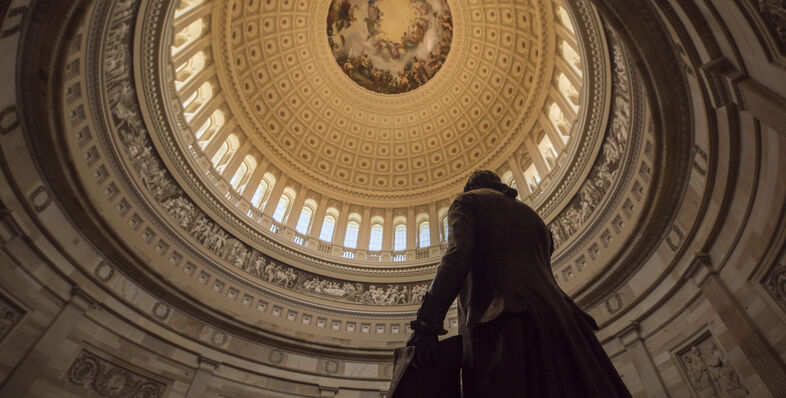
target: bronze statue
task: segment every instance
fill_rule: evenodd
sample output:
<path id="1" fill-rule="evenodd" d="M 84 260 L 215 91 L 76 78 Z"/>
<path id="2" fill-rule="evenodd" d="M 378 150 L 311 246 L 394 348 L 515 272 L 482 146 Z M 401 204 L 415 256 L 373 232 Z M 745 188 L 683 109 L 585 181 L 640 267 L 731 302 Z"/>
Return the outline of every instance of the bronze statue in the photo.
<path id="1" fill-rule="evenodd" d="M 461 372 L 463 397 L 612 398 L 631 396 L 593 332 L 597 327 L 595 321 L 578 307 L 558 286 L 551 269 L 550 260 L 554 248 L 551 233 L 539 216 L 528 205 L 516 200 L 517 192 L 501 182 L 499 177 L 491 171 L 476 171 L 470 176 L 463 193 L 451 204 L 448 215 L 449 225 L 448 247 L 437 269 L 435 277 L 411 326 L 413 331 L 405 350 L 414 350 L 403 364 L 412 363 L 409 372 L 431 372 L 445 362 L 438 358 L 444 352 L 444 345 L 438 345 L 438 335 L 447 333 L 443 328 L 444 317 L 454 299 L 458 296 L 459 330 L 462 340 Z M 404 396 L 395 392 L 398 383 L 394 380 L 391 396 Z M 407 396 L 418 396 L 409 391 Z"/>

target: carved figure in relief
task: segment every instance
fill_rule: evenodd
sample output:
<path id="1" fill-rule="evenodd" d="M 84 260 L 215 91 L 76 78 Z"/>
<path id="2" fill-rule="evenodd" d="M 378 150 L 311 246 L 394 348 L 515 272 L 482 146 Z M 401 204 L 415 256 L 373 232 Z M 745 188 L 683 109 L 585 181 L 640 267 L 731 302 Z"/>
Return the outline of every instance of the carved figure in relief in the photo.
<path id="1" fill-rule="evenodd" d="M 261 256 L 259 256 L 254 263 L 253 269 L 251 272 L 251 274 L 257 277 L 261 277 L 263 274 L 263 270 L 265 266 L 265 259 Z"/>
<path id="2" fill-rule="evenodd" d="M 763 13 L 764 19 L 769 23 L 771 28 L 774 30 L 782 44 L 786 44 L 786 4 L 781 0 L 758 0 L 758 5 L 759 11 Z"/>
<path id="3" fill-rule="evenodd" d="M 549 225 L 549 227 L 550 231 L 554 240 L 555 247 L 558 247 L 562 245 L 564 237 L 563 232 L 557 224 L 553 223 Z"/>
<path id="4" fill-rule="evenodd" d="M 749 393 L 735 369 L 731 367 L 724 354 L 717 345 L 711 335 L 707 334 L 677 355 L 687 376 L 688 382 L 696 395 L 701 398 L 737 398 L 748 397 Z"/>
<path id="5" fill-rule="evenodd" d="M 222 228 L 217 225 L 213 225 L 211 232 L 207 240 L 207 244 L 210 250 L 216 253 L 223 247 L 225 243 L 227 238 L 227 234 Z"/>
<path id="6" fill-rule="evenodd" d="M 5 307 L 0 312 L 3 315 L 0 315 L 0 341 L 2 341 L 2 338 L 12 329 L 16 322 L 15 323 L 16 314 L 11 308 Z"/>
<path id="7" fill-rule="evenodd" d="M 194 205 L 186 199 L 182 197 L 175 198 L 170 198 L 164 201 L 163 204 L 164 209 L 172 216 L 180 227 L 187 228 L 190 224 L 193 217 L 194 209 Z"/>
<path id="8" fill-rule="evenodd" d="M 245 269 L 245 266 L 249 256 L 249 251 L 244 248 L 242 248 L 239 253 L 235 257 L 234 265 L 238 268 L 243 269 Z"/>
<path id="9" fill-rule="evenodd" d="M 725 357 L 715 343 L 711 343 L 709 346 L 711 356 L 709 360 L 708 367 L 710 371 L 711 378 L 716 382 L 721 391 L 735 391 L 744 392 L 747 396 L 748 390 L 743 384 L 738 373 L 728 365 Z"/>
<path id="10" fill-rule="evenodd" d="M 425 294 L 428 290 L 428 285 L 424 284 L 425 285 L 416 285 L 412 287 L 411 292 L 411 296 L 410 303 L 417 304 L 421 303 L 423 298 Z"/>

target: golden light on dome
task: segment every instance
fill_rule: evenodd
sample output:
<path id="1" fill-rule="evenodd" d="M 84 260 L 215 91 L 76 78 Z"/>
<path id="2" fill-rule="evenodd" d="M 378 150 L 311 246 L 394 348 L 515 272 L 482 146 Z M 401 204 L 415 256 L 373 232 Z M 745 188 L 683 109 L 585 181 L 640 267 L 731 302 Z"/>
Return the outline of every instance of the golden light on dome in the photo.
<path id="1" fill-rule="evenodd" d="M 437 258 L 446 240 L 444 211 L 470 171 L 480 168 L 495 169 L 510 186 L 519 187 L 519 199 L 539 209 L 562 183 L 593 156 L 587 145 L 599 137 L 597 120 L 587 120 L 584 101 L 592 96 L 583 83 L 585 54 L 563 3 L 539 0 L 449 2 L 445 0 L 321 0 L 312 2 L 240 2 L 204 8 L 182 3 L 183 14 L 175 13 L 172 35 L 168 42 L 174 92 L 189 130 L 183 136 L 194 163 L 218 198 L 222 198 L 256 230 L 311 256 L 374 267 L 387 263 L 424 264 Z M 587 69 L 596 80 L 600 73 Z"/>

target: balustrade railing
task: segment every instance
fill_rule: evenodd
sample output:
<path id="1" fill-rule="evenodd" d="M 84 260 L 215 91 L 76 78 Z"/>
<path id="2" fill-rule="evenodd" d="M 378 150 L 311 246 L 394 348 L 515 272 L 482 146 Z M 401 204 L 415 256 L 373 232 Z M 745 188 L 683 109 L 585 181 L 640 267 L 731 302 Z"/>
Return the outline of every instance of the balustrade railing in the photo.
<path id="1" fill-rule="evenodd" d="M 326 255 L 354 261 L 366 261 L 380 263 L 390 261 L 399 263 L 408 261 L 422 261 L 430 259 L 436 259 L 444 253 L 447 246 L 446 241 L 430 247 L 404 251 L 378 251 L 368 252 L 345 248 L 341 245 L 337 245 L 308 237 L 288 228 L 284 224 L 277 222 L 258 208 L 254 206 L 240 194 L 212 167 L 208 167 L 204 171 L 209 182 L 220 191 L 226 199 L 252 221 L 265 230 L 297 245 L 307 252 L 310 250 L 321 256 Z M 197 158 L 202 152 L 192 146 L 192 153 Z"/>

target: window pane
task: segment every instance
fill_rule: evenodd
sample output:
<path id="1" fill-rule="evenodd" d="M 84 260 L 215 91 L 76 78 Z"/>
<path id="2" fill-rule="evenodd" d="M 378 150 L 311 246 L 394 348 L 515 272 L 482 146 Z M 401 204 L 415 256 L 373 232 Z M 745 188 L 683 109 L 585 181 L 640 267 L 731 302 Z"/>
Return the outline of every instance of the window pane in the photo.
<path id="1" fill-rule="evenodd" d="M 256 191 L 251 200 L 252 206 L 259 208 L 262 203 L 265 194 L 268 188 L 266 183 L 263 179 L 260 183 Z"/>
<path id="2" fill-rule="evenodd" d="M 290 200 L 288 196 L 282 195 L 280 200 L 275 210 L 273 215 L 273 219 L 277 222 L 282 223 L 283 219 L 286 214 L 289 204 Z"/>
<path id="3" fill-rule="evenodd" d="M 421 248 L 430 247 L 430 238 L 429 221 L 422 221 L 419 226 L 419 247 Z"/>
<path id="4" fill-rule="evenodd" d="M 406 249 L 406 224 L 400 224 L 396 226 L 394 236 L 394 251 L 402 251 Z"/>
<path id="5" fill-rule="evenodd" d="M 212 163 L 214 167 L 218 165 L 219 161 L 221 161 L 225 156 L 228 150 L 229 146 L 227 142 L 223 142 L 218 151 L 216 152 L 211 160 Z"/>
<path id="6" fill-rule="evenodd" d="M 230 185 L 231 185 L 233 189 L 237 189 L 240 183 L 244 178 L 248 169 L 247 165 L 245 163 L 241 163 L 234 175 L 230 181 Z"/>
<path id="7" fill-rule="evenodd" d="M 443 241 L 447 241 L 448 239 L 449 228 L 448 225 L 448 217 L 446 216 L 442 218 L 443 237 Z"/>
<path id="8" fill-rule="evenodd" d="M 310 223 L 310 219 L 312 214 L 312 210 L 308 207 L 303 207 L 301 212 L 300 217 L 296 226 L 296 231 L 301 234 L 307 234 Z"/>
<path id="9" fill-rule="evenodd" d="M 369 251 L 380 251 L 382 247 L 383 231 L 383 226 L 380 224 L 374 224 L 371 228 L 370 238 L 369 243 Z"/>
<path id="10" fill-rule="evenodd" d="M 345 248 L 356 248 L 358 236 L 359 228 L 359 223 L 355 221 L 351 221 L 347 224 L 347 228 L 344 243 Z"/>
<path id="11" fill-rule="evenodd" d="M 326 242 L 331 242 L 333 237 L 335 222 L 336 221 L 334 217 L 329 215 L 324 218 L 321 231 L 319 239 Z"/>

